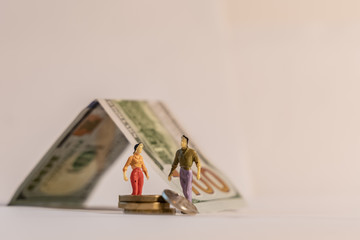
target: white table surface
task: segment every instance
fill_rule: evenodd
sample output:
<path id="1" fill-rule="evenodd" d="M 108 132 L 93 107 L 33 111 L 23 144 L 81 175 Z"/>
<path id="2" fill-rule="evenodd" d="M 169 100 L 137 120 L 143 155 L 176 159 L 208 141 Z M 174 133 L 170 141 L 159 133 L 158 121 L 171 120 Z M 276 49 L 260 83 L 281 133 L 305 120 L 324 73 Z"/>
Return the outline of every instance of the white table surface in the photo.
<path id="1" fill-rule="evenodd" d="M 0 235 L 1 239 L 88 239 L 183 239 L 187 237 L 191 239 L 277 239 L 289 239 L 293 240 L 300 239 L 360 239 L 360 214 L 351 206 L 340 207 L 325 203 L 321 206 L 313 200 L 313 205 L 307 203 L 303 205 L 299 204 L 287 205 L 281 203 L 273 204 L 269 201 L 267 203 L 259 201 L 236 212 L 231 212 L 212 214 L 201 214 L 194 216 L 188 216 L 180 214 L 173 216 L 147 215 L 125 215 L 121 211 L 79 210 L 70 210 L 33 207 L 5 206 L 0 206 L 0 220 L 1 230 Z M 331 207 L 336 208 L 332 212 Z"/>

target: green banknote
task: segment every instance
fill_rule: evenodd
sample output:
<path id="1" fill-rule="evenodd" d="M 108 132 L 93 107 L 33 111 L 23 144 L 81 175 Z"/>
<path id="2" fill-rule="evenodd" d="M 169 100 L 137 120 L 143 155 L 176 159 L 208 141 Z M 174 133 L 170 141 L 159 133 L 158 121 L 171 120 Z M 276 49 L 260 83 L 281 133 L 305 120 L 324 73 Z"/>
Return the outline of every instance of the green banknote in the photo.
<path id="1" fill-rule="evenodd" d="M 167 179 L 176 151 L 180 148 L 180 137 L 184 134 L 189 136 L 179 125 L 171 114 L 161 102 L 105 99 L 98 99 L 92 103 L 84 110 L 80 114 L 50 149 L 20 186 L 11 201 L 9 205 L 30 205 L 64 207 L 83 207 L 86 200 L 94 188 L 99 179 L 112 165 L 129 144 L 133 145 L 139 142 L 144 144 L 144 157 L 153 167 L 158 174 L 169 184 L 171 188 L 180 193 L 182 192 L 179 179 L 179 173 L 176 169 L 173 174 L 173 180 L 169 183 Z M 196 150 L 202 163 L 201 180 L 193 179 L 193 202 L 201 212 L 205 212 L 239 208 L 244 204 L 242 196 L 226 176 L 207 159 L 191 140 L 190 147 Z"/>

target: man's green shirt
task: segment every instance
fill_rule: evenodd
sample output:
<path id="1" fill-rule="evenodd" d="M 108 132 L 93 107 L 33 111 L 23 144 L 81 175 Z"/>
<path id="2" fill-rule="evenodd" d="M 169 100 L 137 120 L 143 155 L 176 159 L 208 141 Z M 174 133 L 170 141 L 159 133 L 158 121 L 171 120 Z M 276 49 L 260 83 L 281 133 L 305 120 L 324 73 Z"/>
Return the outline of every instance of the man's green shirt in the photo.
<path id="1" fill-rule="evenodd" d="M 196 152 L 196 151 L 190 148 L 185 148 L 187 149 L 179 149 L 176 153 L 172 166 L 170 173 L 172 173 L 174 169 L 176 169 L 177 166 L 180 162 L 180 167 L 181 167 L 187 170 L 190 170 L 193 163 L 194 161 L 198 166 L 199 160 L 198 156 Z"/>

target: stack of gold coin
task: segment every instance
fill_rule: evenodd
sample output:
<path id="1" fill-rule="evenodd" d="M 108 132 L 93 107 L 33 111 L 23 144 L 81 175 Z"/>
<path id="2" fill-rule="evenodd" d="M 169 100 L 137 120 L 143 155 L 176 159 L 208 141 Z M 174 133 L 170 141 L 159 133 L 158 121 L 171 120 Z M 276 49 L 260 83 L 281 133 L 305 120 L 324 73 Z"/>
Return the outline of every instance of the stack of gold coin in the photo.
<path id="1" fill-rule="evenodd" d="M 164 198 L 160 195 L 119 195 L 119 200 L 118 207 L 124 209 L 124 213 L 137 214 L 175 214 L 176 210 L 170 207 L 170 204 L 164 200 Z"/>

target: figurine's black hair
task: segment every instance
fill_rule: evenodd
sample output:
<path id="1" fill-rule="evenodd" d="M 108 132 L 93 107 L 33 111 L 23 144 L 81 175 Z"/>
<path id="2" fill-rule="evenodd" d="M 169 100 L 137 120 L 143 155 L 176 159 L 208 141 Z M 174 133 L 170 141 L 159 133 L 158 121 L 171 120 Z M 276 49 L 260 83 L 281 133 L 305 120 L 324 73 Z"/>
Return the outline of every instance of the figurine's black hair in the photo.
<path id="1" fill-rule="evenodd" d="M 136 151 L 137 147 L 141 144 L 143 143 L 141 142 L 137 144 L 134 146 L 134 154 Z"/>
<path id="2" fill-rule="evenodd" d="M 186 139 L 187 143 L 187 146 L 189 141 L 188 137 L 187 137 L 184 135 L 181 136 Z"/>

